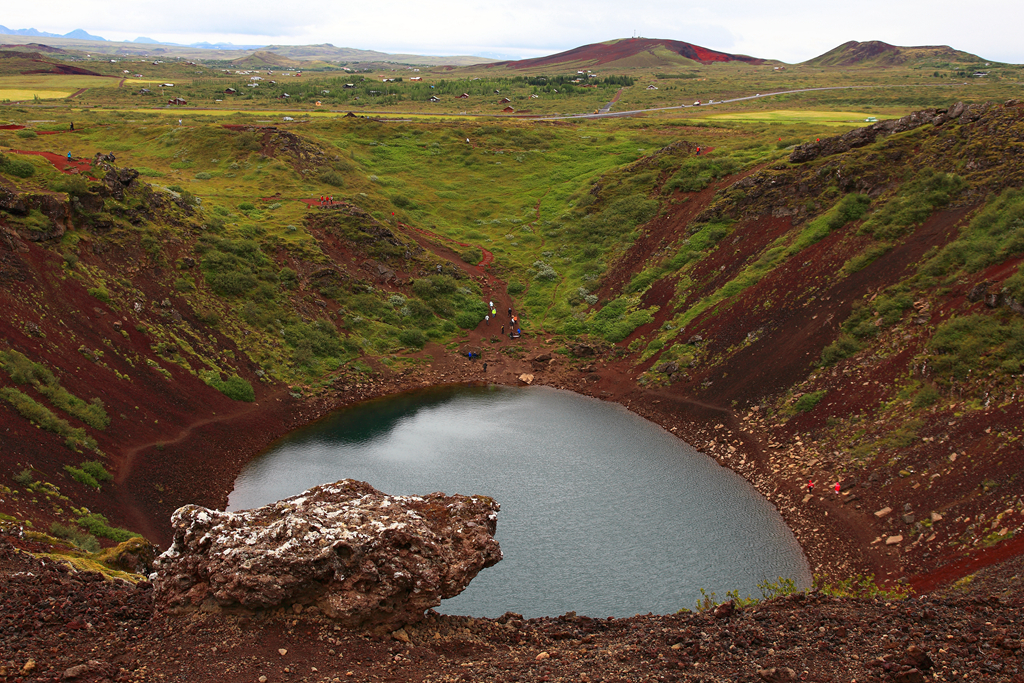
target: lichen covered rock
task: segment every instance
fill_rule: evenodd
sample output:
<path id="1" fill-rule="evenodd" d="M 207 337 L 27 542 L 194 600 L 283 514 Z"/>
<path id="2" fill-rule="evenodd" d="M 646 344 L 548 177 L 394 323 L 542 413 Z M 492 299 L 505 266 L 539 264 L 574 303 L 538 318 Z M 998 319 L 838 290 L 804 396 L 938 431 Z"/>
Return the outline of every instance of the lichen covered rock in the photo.
<path id="1" fill-rule="evenodd" d="M 421 620 L 424 611 L 461 592 L 481 569 L 494 565 L 502 556 L 494 536 L 499 505 L 488 497 L 436 494 L 421 496 L 388 496 L 364 482 L 344 480 L 310 489 L 299 495 L 253 510 L 224 512 L 187 504 L 172 515 L 174 535 L 171 547 L 156 560 L 153 577 L 157 609 L 170 612 L 195 610 L 259 612 L 285 606 L 297 610 L 315 605 L 326 615 L 352 627 L 396 627 Z"/>

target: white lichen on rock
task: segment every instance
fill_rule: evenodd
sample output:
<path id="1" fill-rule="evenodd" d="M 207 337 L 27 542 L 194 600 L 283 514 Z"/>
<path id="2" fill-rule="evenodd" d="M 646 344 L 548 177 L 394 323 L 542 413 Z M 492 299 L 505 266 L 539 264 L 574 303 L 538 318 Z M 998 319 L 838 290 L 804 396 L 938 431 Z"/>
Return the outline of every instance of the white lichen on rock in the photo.
<path id="1" fill-rule="evenodd" d="M 493 537 L 499 505 L 488 497 L 435 494 L 424 496 L 387 496 L 362 481 L 344 480 L 311 489 L 297 496 L 253 510 L 222 512 L 187 504 L 172 515 L 174 535 L 171 547 L 157 559 L 154 580 L 157 607 L 172 613 L 197 609 L 217 611 L 261 611 L 297 605 L 318 607 L 326 615 L 354 627 L 378 625 L 392 627 L 421 620 L 424 611 L 461 592 L 479 571 L 501 560 L 501 550 Z"/>

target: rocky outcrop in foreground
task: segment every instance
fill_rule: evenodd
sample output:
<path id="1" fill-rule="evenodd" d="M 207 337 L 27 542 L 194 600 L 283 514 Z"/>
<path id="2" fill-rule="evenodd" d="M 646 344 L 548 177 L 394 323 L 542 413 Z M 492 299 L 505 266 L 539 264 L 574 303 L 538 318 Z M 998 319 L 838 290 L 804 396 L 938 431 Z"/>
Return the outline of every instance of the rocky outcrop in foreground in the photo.
<path id="1" fill-rule="evenodd" d="M 899 119 L 883 120 L 866 127 L 856 128 L 842 135 L 800 145 L 794 149 L 789 158 L 791 162 L 800 163 L 826 156 L 843 153 L 855 148 L 862 147 L 875 142 L 879 138 L 914 129 L 927 124 L 939 126 L 948 121 L 958 120 L 961 124 L 977 121 L 990 108 L 989 104 L 976 104 L 966 105 L 961 101 L 946 109 L 933 109 L 914 112 Z M 1010 100 L 1004 106 L 1015 106 L 1020 103 L 1015 100 Z"/>
<path id="2" fill-rule="evenodd" d="M 396 627 L 421 620 L 425 611 L 460 593 L 481 569 L 494 565 L 502 558 L 494 536 L 499 505 L 490 498 L 435 493 L 425 496 L 387 496 L 362 481 L 344 480 L 310 489 L 304 493 L 261 508 L 233 513 L 188 505 L 178 509 L 172 517 L 174 536 L 171 547 L 156 560 L 154 578 L 156 608 L 171 612 L 195 610 L 259 612 L 286 606 L 297 612 L 314 609 L 350 627 Z"/>
<path id="3" fill-rule="evenodd" d="M 790 682 L 857 683 L 1019 683 L 1024 680 L 1024 597 L 1019 577 L 1024 571 L 1022 559 L 983 570 L 949 591 L 902 600 L 880 597 L 831 597 L 820 591 L 792 595 L 754 605 L 728 604 L 702 612 L 609 619 L 574 614 L 528 619 L 510 612 L 496 619 L 441 615 L 429 610 L 423 621 L 391 633 L 371 633 L 344 629 L 312 610 L 298 614 L 247 616 L 196 613 L 186 620 L 153 615 L 151 584 L 104 580 L 99 573 L 78 571 L 50 558 L 30 555 L 51 550 L 24 539 L 6 537 L 0 534 L 0 680 L 141 683 L 164 681 L 255 683 L 259 681 L 447 683 L 541 681 L 552 683 L 618 682 L 737 683 Z"/>

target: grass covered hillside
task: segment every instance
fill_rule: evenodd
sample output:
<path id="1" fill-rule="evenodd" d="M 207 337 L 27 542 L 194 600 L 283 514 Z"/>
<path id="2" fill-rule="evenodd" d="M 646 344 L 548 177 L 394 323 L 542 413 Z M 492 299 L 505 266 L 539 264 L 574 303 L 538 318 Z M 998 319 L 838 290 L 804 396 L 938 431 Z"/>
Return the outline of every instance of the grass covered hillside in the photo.
<path id="1" fill-rule="evenodd" d="M 349 401 L 429 384 L 480 378 L 464 354 L 474 350 L 492 365 L 491 381 L 514 383 L 521 377 L 615 400 L 664 425 L 752 481 L 786 516 L 819 573 L 842 579 L 862 572 L 925 584 L 989 558 L 1016 553 L 1022 527 L 1020 368 L 1024 358 L 1024 222 L 1024 108 L 1014 102 L 961 104 L 927 90 L 943 106 L 860 130 L 864 118 L 837 117 L 841 100 L 789 100 L 796 113 L 757 102 L 733 108 L 592 121 L 342 116 L 288 117 L 257 112 L 178 117 L 126 107 L 57 112 L 40 122 L 35 109 L 5 109 L 13 123 L 0 131 L 0 331 L 0 511 L 5 521 L 89 552 L 135 532 L 164 543 L 171 511 L 183 503 L 223 504 L 239 466 L 283 433 Z M 511 341 L 497 331 L 507 307 L 515 308 L 524 337 Z M 842 489 L 824 498 L 805 497 L 806 479 Z M 489 302 L 502 314 L 488 325 Z M 632 94 L 638 86 L 607 80 Z"/>

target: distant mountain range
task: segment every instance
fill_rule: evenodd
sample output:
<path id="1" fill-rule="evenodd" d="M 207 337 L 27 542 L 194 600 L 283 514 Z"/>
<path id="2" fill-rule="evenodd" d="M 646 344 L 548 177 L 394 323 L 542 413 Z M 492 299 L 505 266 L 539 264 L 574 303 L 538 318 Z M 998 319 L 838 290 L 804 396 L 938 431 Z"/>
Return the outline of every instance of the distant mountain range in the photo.
<path id="1" fill-rule="evenodd" d="M 82 29 L 78 29 L 64 34 L 59 34 L 41 31 L 34 28 L 24 29 L 10 29 L 0 24 L 0 35 L 12 35 L 34 37 L 60 38 L 101 42 L 121 42 L 141 44 L 161 45 L 221 50 L 247 50 L 260 49 L 263 45 L 236 45 L 230 42 L 222 43 L 215 43 L 203 42 L 188 44 L 169 43 L 159 41 L 146 37 L 138 37 L 132 41 L 109 41 L 102 37 L 93 35 Z"/>

